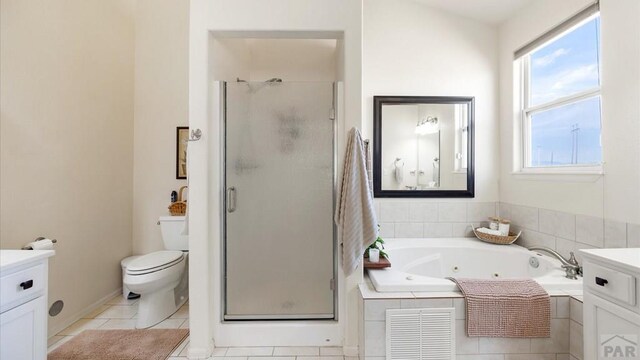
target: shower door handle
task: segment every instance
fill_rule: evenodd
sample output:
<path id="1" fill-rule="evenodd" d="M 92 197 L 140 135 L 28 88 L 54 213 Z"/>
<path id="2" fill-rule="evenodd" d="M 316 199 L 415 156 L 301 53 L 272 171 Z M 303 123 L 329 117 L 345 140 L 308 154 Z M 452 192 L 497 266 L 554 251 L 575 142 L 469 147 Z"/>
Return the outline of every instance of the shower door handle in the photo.
<path id="1" fill-rule="evenodd" d="M 236 211 L 236 188 L 232 186 L 227 189 L 227 212 L 232 213 Z"/>

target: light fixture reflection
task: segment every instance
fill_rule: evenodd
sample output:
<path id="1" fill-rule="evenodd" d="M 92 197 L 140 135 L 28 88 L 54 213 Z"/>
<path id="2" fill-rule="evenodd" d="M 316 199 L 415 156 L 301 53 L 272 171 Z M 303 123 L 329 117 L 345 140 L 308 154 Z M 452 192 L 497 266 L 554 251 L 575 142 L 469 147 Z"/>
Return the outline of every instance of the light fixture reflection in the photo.
<path id="1" fill-rule="evenodd" d="M 416 134 L 420 135 L 433 134 L 438 132 L 439 130 L 438 118 L 436 117 L 427 116 L 418 122 L 415 131 Z"/>

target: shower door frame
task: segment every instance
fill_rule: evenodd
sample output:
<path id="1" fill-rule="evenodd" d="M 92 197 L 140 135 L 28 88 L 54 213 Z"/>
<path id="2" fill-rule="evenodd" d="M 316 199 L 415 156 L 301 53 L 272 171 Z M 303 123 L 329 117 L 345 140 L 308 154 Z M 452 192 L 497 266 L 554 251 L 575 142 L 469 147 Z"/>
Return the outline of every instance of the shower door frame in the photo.
<path id="1" fill-rule="evenodd" d="M 333 294 L 333 314 L 321 317 L 316 316 L 312 317 L 305 315 L 227 315 L 227 216 L 227 160 L 226 156 L 227 140 L 227 81 L 221 81 L 220 86 L 222 114 L 222 119 L 220 126 L 222 140 L 220 144 L 221 170 L 220 208 L 221 216 L 221 278 L 221 322 L 279 321 L 293 321 L 297 320 L 316 321 L 338 320 L 339 300 L 339 267 L 338 260 L 339 250 L 337 226 L 333 220 L 333 211 L 331 215 L 332 223 L 332 236 L 333 276 L 329 285 Z M 332 102 L 329 116 L 327 120 L 332 121 L 332 163 L 333 179 L 332 198 L 332 209 L 335 211 L 337 201 L 338 171 L 338 82 L 325 82 L 332 87 Z M 324 81 L 307 81 L 311 83 L 324 83 Z M 295 82 L 307 82 L 305 81 L 291 81 Z"/>

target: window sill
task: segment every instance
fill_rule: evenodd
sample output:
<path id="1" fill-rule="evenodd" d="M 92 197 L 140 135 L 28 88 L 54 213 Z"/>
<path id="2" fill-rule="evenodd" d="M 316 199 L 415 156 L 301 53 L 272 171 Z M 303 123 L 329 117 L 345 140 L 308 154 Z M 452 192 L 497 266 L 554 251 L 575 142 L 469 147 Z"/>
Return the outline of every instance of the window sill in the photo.
<path id="1" fill-rule="evenodd" d="M 605 175 L 604 174 L 603 170 L 584 170 L 582 171 L 573 169 L 569 170 L 543 169 L 538 169 L 536 170 L 524 170 L 511 172 L 511 175 L 521 180 L 540 181 L 574 182 L 595 182 Z"/>

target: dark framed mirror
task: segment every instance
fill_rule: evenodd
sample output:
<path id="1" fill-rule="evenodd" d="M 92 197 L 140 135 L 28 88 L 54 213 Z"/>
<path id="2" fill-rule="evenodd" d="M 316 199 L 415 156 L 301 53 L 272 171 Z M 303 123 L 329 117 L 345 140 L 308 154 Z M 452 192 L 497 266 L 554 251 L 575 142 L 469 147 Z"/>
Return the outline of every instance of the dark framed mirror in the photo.
<path id="1" fill-rule="evenodd" d="M 374 96 L 374 107 L 373 176 L 375 197 L 405 197 L 474 198 L 474 97 L 440 96 Z"/>

